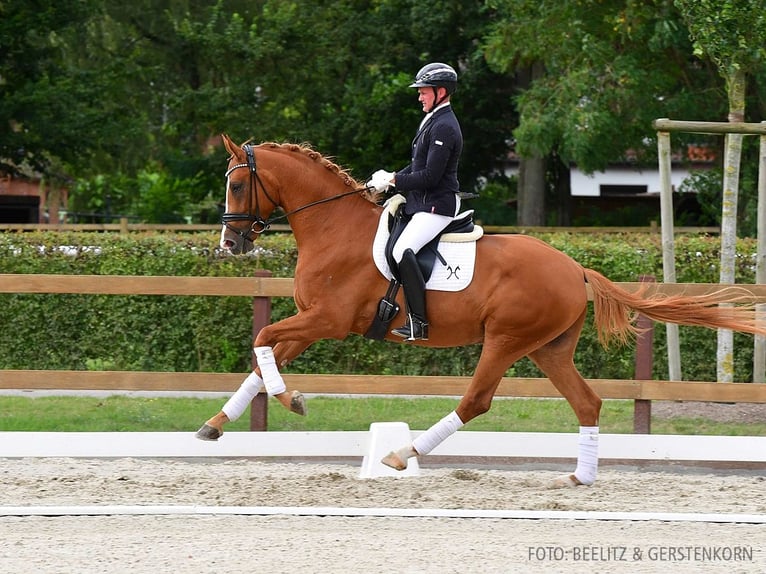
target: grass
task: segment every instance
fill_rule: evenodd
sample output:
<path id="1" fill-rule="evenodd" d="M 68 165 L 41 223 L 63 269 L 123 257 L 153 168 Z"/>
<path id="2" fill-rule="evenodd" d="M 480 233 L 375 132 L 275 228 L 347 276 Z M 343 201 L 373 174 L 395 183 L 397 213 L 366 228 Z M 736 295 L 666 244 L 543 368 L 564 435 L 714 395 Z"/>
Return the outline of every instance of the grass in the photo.
<path id="1" fill-rule="evenodd" d="M 194 431 L 223 405 L 224 399 L 174 398 L 142 398 L 119 396 L 104 398 L 82 397 L 30 397 L 2 396 L 0 400 L 0 431 L 26 431 L 153 432 Z M 355 398 L 311 397 L 308 416 L 300 417 L 286 411 L 274 400 L 270 400 L 268 413 L 269 431 L 334 431 L 367 430 L 372 422 L 405 421 L 414 430 L 426 429 L 456 407 L 457 400 L 449 398 L 391 398 L 387 397 Z M 468 423 L 463 430 L 472 431 L 540 432 L 577 432 L 578 424 L 568 404 L 562 400 L 526 399 L 497 399 L 488 413 Z M 766 436 L 766 423 L 721 423 L 701 418 L 672 418 L 652 421 L 652 434 L 689 434 Z M 633 433 L 633 402 L 628 400 L 606 400 L 602 409 L 601 433 Z M 226 426 L 228 431 L 244 431 L 249 429 L 249 412 L 240 419 Z"/>

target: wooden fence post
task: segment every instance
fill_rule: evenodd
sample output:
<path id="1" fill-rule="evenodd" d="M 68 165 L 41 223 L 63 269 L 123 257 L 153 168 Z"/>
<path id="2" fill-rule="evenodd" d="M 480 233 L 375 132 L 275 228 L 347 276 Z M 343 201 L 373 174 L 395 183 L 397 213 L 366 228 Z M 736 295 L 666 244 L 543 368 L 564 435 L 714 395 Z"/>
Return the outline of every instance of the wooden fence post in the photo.
<path id="1" fill-rule="evenodd" d="M 635 365 L 634 378 L 638 380 L 651 380 L 653 363 L 653 321 L 644 315 L 638 315 L 636 325 L 643 331 L 638 334 L 636 342 Z M 651 400 L 637 399 L 634 402 L 634 434 L 651 434 Z M 655 282 L 655 277 L 650 275 L 642 275 L 638 277 L 640 282 Z"/>
<path id="2" fill-rule="evenodd" d="M 268 395 L 262 391 L 255 396 L 251 402 L 250 415 L 250 431 L 266 431 L 268 424 Z M 261 329 L 271 322 L 271 297 L 258 296 L 253 298 L 253 322 L 252 326 L 253 342 Z M 272 273 L 267 270 L 256 270 L 254 274 L 257 277 L 271 277 Z M 254 370 L 257 366 L 257 361 L 254 353 L 252 353 L 252 367 Z"/>

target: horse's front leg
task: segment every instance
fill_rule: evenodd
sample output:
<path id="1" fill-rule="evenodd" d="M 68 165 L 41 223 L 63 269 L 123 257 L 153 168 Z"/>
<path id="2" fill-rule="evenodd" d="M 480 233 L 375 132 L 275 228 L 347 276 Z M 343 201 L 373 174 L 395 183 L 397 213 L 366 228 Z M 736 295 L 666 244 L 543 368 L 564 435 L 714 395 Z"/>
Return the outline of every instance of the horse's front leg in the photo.
<path id="1" fill-rule="evenodd" d="M 275 353 L 271 353 L 271 363 L 267 367 L 268 357 L 261 348 L 261 359 L 258 358 L 258 348 L 254 348 L 258 365 L 247 377 L 218 413 L 206 421 L 197 432 L 197 438 L 204 440 L 216 440 L 222 436 L 224 425 L 240 418 L 257 394 L 264 390 L 279 401 L 283 406 L 292 412 L 304 416 L 308 413 L 304 396 L 298 390 L 288 391 L 278 371 L 274 374 L 276 367 Z M 294 358 L 304 351 L 310 343 L 289 342 L 291 343 L 281 343 L 276 347 L 281 351 L 278 356 Z M 284 359 L 280 364 L 286 364 L 290 360 Z M 264 379 L 264 368 L 268 375 Z"/>
<path id="2" fill-rule="evenodd" d="M 271 396 L 275 397 L 286 409 L 304 416 L 307 411 L 304 396 L 298 391 L 288 392 L 278 369 L 290 362 L 315 341 L 324 338 L 341 338 L 349 332 L 343 327 L 326 320 L 326 315 L 315 310 L 314 312 L 303 312 L 263 328 L 257 335 L 253 349 L 258 366 L 249 374 L 240 387 L 216 415 L 207 420 L 197 432 L 197 438 L 204 440 L 217 440 L 223 433 L 223 428 L 226 423 L 236 420 L 243 414 L 256 394 L 264 390 Z"/>

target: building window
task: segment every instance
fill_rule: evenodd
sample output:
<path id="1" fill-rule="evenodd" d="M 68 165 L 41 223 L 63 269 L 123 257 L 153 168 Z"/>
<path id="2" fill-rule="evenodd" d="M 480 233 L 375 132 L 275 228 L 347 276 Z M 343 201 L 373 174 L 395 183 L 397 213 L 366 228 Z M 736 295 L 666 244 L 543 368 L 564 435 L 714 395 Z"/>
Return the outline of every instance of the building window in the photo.
<path id="1" fill-rule="evenodd" d="M 600 196 L 620 196 L 644 194 L 648 192 L 648 185 L 614 185 L 600 184 Z"/>

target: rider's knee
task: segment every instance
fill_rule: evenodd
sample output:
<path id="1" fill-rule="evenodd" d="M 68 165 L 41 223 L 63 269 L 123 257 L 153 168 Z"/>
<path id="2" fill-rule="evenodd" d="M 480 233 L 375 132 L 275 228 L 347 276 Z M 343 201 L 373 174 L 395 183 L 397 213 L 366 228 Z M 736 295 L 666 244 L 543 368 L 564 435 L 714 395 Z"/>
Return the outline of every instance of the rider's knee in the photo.
<path id="1" fill-rule="evenodd" d="M 397 265 L 401 264 L 403 259 L 406 257 L 413 259 L 416 257 L 417 253 L 416 249 L 409 245 L 402 245 L 401 243 L 397 243 L 392 250 L 392 256 L 395 261 Z M 408 256 L 408 251 L 410 253 Z"/>

